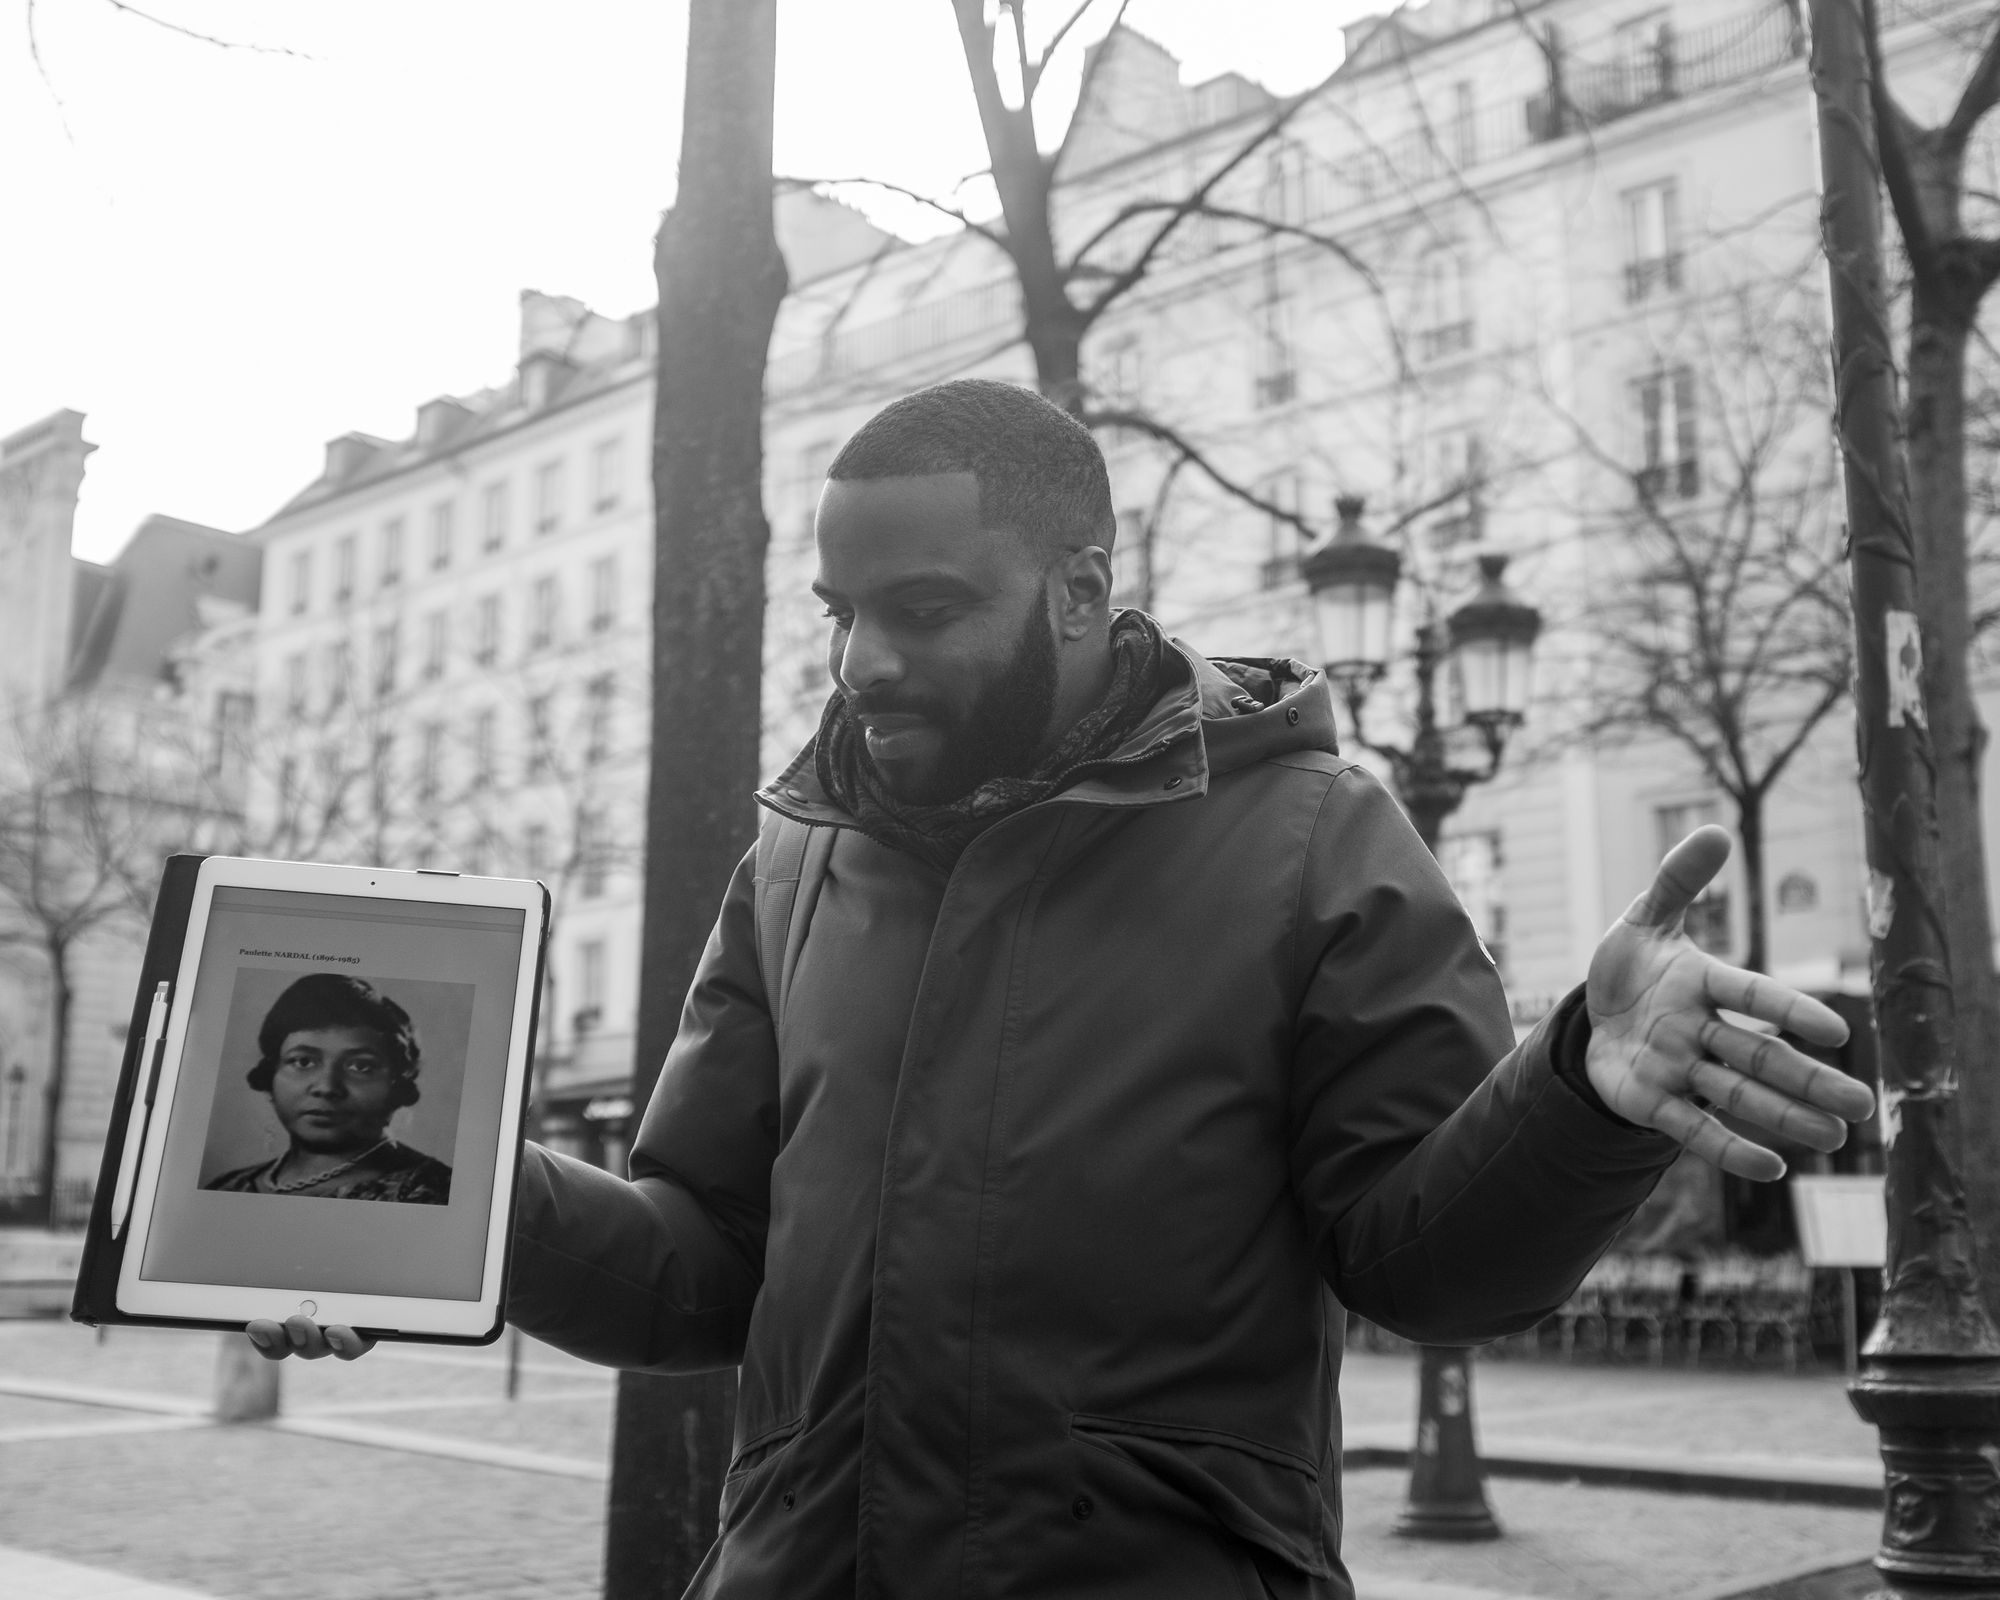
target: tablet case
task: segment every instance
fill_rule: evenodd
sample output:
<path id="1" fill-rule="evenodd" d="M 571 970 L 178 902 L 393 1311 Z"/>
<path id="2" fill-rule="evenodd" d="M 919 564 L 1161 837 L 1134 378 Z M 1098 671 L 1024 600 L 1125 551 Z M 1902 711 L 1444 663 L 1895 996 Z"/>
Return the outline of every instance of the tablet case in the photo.
<path id="1" fill-rule="evenodd" d="M 132 1236 L 130 1220 L 115 1240 L 110 1227 L 113 1193 L 129 1124 L 152 1064 L 141 1060 L 152 997 L 160 981 L 174 982 L 179 974 L 199 869 L 206 855 L 176 854 L 165 864 L 142 964 L 70 1313 L 71 1320 L 91 1326 L 120 1325 L 203 1328 L 234 1327 L 220 1321 L 133 1314 L 117 1308 L 116 1294 L 126 1244 Z M 537 949 L 522 1101 L 522 1126 L 516 1130 L 516 1142 L 524 1135 L 526 1111 L 532 1096 L 534 1043 L 539 1034 L 539 1011 L 546 957 L 549 896 L 544 888 L 542 930 Z M 492 1329 L 481 1335 L 406 1334 L 391 1330 L 359 1329 L 364 1335 L 418 1342 L 477 1345 L 493 1342 L 502 1330 L 512 1249 L 503 1262 L 498 1316 Z M 506 1238 L 511 1241 L 518 1188 L 518 1160 L 515 1181 L 509 1184 Z"/>

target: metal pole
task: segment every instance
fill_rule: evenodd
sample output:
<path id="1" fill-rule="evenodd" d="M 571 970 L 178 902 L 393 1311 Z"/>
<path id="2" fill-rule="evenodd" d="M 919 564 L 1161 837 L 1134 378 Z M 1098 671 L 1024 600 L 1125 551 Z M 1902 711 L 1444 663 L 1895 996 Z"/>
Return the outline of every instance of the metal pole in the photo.
<path id="1" fill-rule="evenodd" d="M 1888 1238 L 1881 1313 L 1848 1393 L 1861 1416 L 1878 1427 L 1886 1476 L 1886 1520 L 1875 1565 L 1893 1580 L 2000 1586 L 2000 1338 L 1980 1298 L 1971 1225 L 1959 1169 L 1952 997 L 1939 870 L 1939 836 L 1916 599 L 1917 575 L 1883 277 L 1879 168 L 1861 0 L 1812 0 L 1811 69 L 1817 104 L 1822 187 L 1822 232 L 1828 266 L 1836 382 L 1836 427 L 1843 460 L 1857 652 L 1856 725 L 1867 862 L 1872 991 L 1880 1047 Z"/>
<path id="2" fill-rule="evenodd" d="M 1502 1531 L 1485 1497 L 1484 1469 L 1477 1452 L 1473 1421 L 1472 1352 L 1466 1348 L 1419 1346 L 1418 1420 L 1406 1501 L 1393 1531 L 1405 1537 L 1470 1541 L 1498 1537 Z M 1426 847 L 1436 854 L 1442 825 L 1463 797 L 1463 784 L 1452 777 L 1435 708 L 1435 676 L 1444 654 L 1438 627 L 1434 623 L 1419 630 L 1416 654 L 1417 722 L 1409 755 L 1401 773 L 1405 804 Z"/>

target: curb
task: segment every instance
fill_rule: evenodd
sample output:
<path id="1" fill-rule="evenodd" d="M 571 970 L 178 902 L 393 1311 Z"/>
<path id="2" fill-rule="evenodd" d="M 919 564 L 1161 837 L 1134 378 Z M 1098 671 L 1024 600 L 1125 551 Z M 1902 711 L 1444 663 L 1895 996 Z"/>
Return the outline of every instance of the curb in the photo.
<path id="1" fill-rule="evenodd" d="M 1741 1499 L 1880 1510 L 1884 1497 L 1879 1465 L 1869 1462 L 1835 1460 L 1733 1461 L 1728 1457 L 1681 1457 L 1611 1450 L 1542 1449 L 1523 1443 L 1480 1452 L 1481 1464 L 1491 1475 Z M 1409 1448 L 1361 1442 L 1343 1449 L 1343 1470 L 1409 1466 Z"/>

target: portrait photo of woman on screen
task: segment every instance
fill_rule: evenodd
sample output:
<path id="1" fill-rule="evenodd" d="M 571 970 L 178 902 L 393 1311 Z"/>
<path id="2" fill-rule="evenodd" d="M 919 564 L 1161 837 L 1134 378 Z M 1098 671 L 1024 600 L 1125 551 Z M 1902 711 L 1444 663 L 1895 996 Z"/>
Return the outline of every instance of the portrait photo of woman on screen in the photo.
<path id="1" fill-rule="evenodd" d="M 270 1110 L 288 1140 L 286 1150 L 271 1159 L 219 1173 L 200 1185 L 206 1190 L 443 1205 L 449 1202 L 452 1169 L 443 1162 L 399 1141 L 389 1130 L 394 1114 L 419 1100 L 420 1043 L 410 1012 L 362 978 L 320 971 L 297 979 L 282 991 L 266 1013 L 257 1034 L 258 1058 L 245 1075 L 250 1088 L 268 1096 Z"/>

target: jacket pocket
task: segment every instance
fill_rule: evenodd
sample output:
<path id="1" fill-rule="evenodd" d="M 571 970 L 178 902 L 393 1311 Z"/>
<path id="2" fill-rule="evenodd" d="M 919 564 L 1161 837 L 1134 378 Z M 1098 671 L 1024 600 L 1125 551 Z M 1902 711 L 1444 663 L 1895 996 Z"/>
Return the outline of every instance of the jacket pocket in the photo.
<path id="1" fill-rule="evenodd" d="M 794 1439 L 803 1428 L 804 1416 L 800 1415 L 754 1435 L 738 1450 L 725 1475 L 725 1482 L 745 1476 L 766 1463 Z"/>
<path id="2" fill-rule="evenodd" d="M 1332 1575 L 1323 1540 L 1324 1513 L 1317 1466 L 1305 1457 L 1221 1430 L 1195 1425 L 1074 1413 L 1069 1424 L 1073 1440 L 1118 1459 L 1130 1472 L 1143 1475 L 1155 1492 L 1146 1497 L 1166 1510 L 1218 1524 L 1235 1538 L 1307 1577 L 1322 1578 Z"/>

